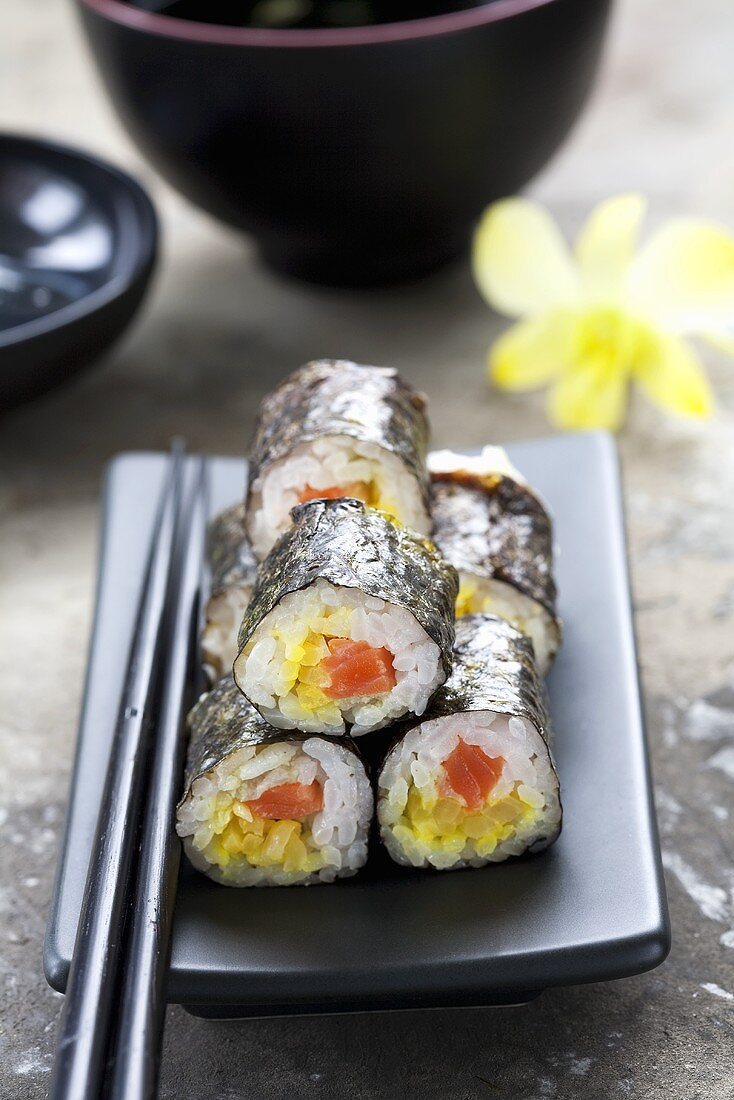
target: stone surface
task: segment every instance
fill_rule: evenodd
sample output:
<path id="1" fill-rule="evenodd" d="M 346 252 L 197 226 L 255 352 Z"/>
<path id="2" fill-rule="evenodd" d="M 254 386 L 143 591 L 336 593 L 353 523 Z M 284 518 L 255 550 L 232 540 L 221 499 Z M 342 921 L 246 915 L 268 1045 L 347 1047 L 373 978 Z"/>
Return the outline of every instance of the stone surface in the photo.
<path id="1" fill-rule="evenodd" d="M 484 351 L 501 324 L 481 302 L 463 265 L 412 287 L 360 296 L 285 284 L 261 269 L 248 246 L 178 199 L 138 160 L 105 102 L 80 40 L 71 6 L 62 0 L 4 0 L 0 50 L 0 124 L 84 145 L 135 170 L 158 199 L 164 230 L 163 256 L 153 294 L 136 329 L 104 363 L 71 385 L 5 418 L 0 427 L 1 586 L 4 643 L 0 669 L 0 1095 L 8 1100 L 45 1097 L 60 999 L 46 987 L 41 970 L 42 936 L 69 779 L 92 605 L 100 480 L 106 460 L 119 449 L 163 448 L 174 433 L 184 433 L 191 447 L 232 454 L 243 450 L 257 401 L 278 376 L 310 356 L 345 356 L 394 364 L 432 395 L 435 438 L 440 445 L 473 444 L 545 434 L 542 397 L 507 399 L 490 392 L 483 379 Z M 621 438 L 640 653 L 674 934 L 673 953 L 657 971 L 617 983 L 550 991 L 529 1007 L 211 1024 L 169 1010 L 161 1096 L 178 1100 L 375 1097 L 526 1099 L 556 1097 L 726 1100 L 734 1094 L 731 1054 L 734 1017 L 734 860 L 732 850 L 734 755 L 734 379 L 732 363 L 708 356 L 719 399 L 718 417 L 702 429 L 678 426 L 637 404 Z M 620 0 L 596 96 L 568 144 L 530 190 L 549 203 L 567 230 L 574 230 L 593 201 L 619 190 L 639 187 L 652 197 L 652 222 L 678 210 L 710 215 L 733 224 L 734 21 L 729 0 Z"/>

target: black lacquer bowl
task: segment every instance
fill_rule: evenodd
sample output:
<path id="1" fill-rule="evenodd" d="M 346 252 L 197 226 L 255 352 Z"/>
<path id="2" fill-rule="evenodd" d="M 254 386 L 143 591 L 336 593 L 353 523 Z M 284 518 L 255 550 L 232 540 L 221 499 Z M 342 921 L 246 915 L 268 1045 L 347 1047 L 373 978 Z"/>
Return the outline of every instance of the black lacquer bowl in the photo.
<path id="1" fill-rule="evenodd" d="M 140 304 L 155 262 L 158 223 L 151 202 L 137 183 L 117 169 L 89 155 L 37 139 L 0 134 L 0 407 L 5 408 L 59 383 L 94 360 L 121 334 Z"/>
<path id="2" fill-rule="evenodd" d="M 190 200 L 224 221 L 253 234 L 270 265 L 300 277 L 333 284 L 384 283 L 419 275 L 462 253 L 482 208 L 491 200 L 516 191 L 542 167 L 566 135 L 587 97 L 598 61 L 611 0 L 498 0 L 458 12 L 406 22 L 342 29 L 266 29 L 203 24 L 152 13 L 120 0 L 78 0 L 86 31 L 106 86 L 133 139 L 165 178 Z"/>

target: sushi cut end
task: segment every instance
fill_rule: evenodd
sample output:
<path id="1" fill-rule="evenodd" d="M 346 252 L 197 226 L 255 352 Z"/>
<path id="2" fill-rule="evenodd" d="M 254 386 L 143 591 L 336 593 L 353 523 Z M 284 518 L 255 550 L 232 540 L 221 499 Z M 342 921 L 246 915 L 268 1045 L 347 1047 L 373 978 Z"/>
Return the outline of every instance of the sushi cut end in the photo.
<path id="1" fill-rule="evenodd" d="M 489 613 L 504 619 L 532 641 L 539 670 L 543 676 L 549 671 L 560 645 L 560 625 L 558 620 L 540 603 L 521 592 L 512 585 L 500 580 L 477 576 L 461 570 L 459 574 L 460 584 L 456 604 L 456 615 L 458 619 L 470 614 Z"/>
<path id="2" fill-rule="evenodd" d="M 401 458 L 386 448 L 348 436 L 326 435 L 298 445 L 285 457 L 269 465 L 252 484 L 248 497 L 246 526 L 254 551 L 259 558 L 264 558 L 282 533 L 291 525 L 290 510 L 298 504 L 317 499 L 355 498 L 424 535 L 430 531 L 430 520 L 423 493 L 423 487 Z"/>
<path id="3" fill-rule="evenodd" d="M 527 485 L 526 479 L 514 465 L 503 447 L 489 445 L 484 447 L 479 455 L 468 455 L 446 450 L 433 451 L 428 455 L 427 464 L 430 474 L 435 475 L 463 474 L 476 478 L 479 483 L 485 480 L 500 477 L 508 477 L 520 485 Z"/>
<path id="4" fill-rule="evenodd" d="M 354 874 L 366 861 L 368 829 L 372 813 L 372 793 L 364 767 L 351 750 L 320 738 L 310 738 L 301 742 L 274 742 L 240 748 L 196 780 L 178 808 L 176 826 L 188 856 L 195 867 L 222 884 L 233 886 L 307 884 L 332 881 L 337 877 Z"/>
<path id="5" fill-rule="evenodd" d="M 215 683 L 231 670 L 238 651 L 237 639 L 240 626 L 252 594 L 251 586 L 238 586 L 226 587 L 212 594 L 207 602 L 204 615 L 205 622 L 201 638 L 201 649 L 204 671 L 210 683 Z"/>
<path id="6" fill-rule="evenodd" d="M 537 730 L 525 719 L 487 712 L 474 712 L 435 719 L 412 729 L 389 753 L 379 777 L 378 812 L 381 836 L 393 859 L 402 864 L 443 870 L 495 862 L 545 847 L 557 837 L 562 819 L 557 779 L 545 743 Z"/>
<path id="7" fill-rule="evenodd" d="M 439 648 L 408 610 L 355 589 L 333 585 L 321 578 L 305 589 L 286 595 L 256 628 L 233 665 L 236 684 L 269 723 L 279 728 L 339 736 L 348 728 L 353 737 L 384 726 L 407 713 L 422 714 L 431 696 L 446 677 Z"/>

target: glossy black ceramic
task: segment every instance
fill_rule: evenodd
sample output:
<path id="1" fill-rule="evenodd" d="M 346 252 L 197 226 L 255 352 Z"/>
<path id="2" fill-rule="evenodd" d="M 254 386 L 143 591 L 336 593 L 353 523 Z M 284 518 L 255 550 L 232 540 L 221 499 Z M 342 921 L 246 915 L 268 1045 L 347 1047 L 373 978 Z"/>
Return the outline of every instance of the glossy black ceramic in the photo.
<path id="1" fill-rule="evenodd" d="M 516 191 L 542 167 L 566 135 L 586 99 L 597 66 L 611 0 L 500 0 L 463 11 L 406 23 L 327 30 L 272 30 L 202 24 L 154 14 L 118 0 L 78 0 L 87 34 L 107 89 L 132 137 L 166 179 L 203 209 L 255 236 L 268 263 L 300 277 L 337 284 L 381 283 L 422 274 L 463 251 L 482 208 L 491 200 Z"/>
<path id="2" fill-rule="evenodd" d="M 670 937 L 638 685 L 618 473 L 612 442 L 603 435 L 569 435 L 509 447 L 510 457 L 551 505 L 559 551 L 556 565 L 565 640 L 548 682 L 564 813 L 563 829 L 557 844 L 542 854 L 480 869 L 443 873 L 407 870 L 392 863 L 378 843 L 372 845 L 367 866 L 353 878 L 325 886 L 236 890 L 217 885 L 184 862 L 177 897 L 168 996 L 201 1014 L 226 1016 L 520 1002 L 548 987 L 622 977 L 654 967 L 667 955 Z M 165 455 L 137 454 L 116 458 L 107 478 L 97 610 L 69 811 L 45 945 L 45 973 L 55 989 L 64 989 L 72 953 L 101 788 L 154 517 L 157 492 L 167 469 Z M 245 474 L 242 460 L 217 458 L 211 462 L 211 513 L 241 498 Z"/>
<path id="3" fill-rule="evenodd" d="M 138 184 L 118 170 L 91 156 L 40 140 L 0 134 L 0 406 L 6 407 L 59 383 L 95 359 L 119 336 L 137 310 L 151 274 L 156 253 L 157 227 L 153 206 Z"/>

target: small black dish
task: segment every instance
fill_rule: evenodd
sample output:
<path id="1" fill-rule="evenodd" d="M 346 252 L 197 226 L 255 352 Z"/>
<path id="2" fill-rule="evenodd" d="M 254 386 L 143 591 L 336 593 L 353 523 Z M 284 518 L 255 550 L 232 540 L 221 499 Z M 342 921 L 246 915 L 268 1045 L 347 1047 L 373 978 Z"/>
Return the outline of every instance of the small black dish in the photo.
<path id="1" fill-rule="evenodd" d="M 0 134 L 0 408 L 8 408 L 55 385 L 91 363 L 122 333 L 140 304 L 151 275 L 157 251 L 157 220 L 152 204 L 140 186 L 123 172 L 89 155 L 42 140 Z"/>

